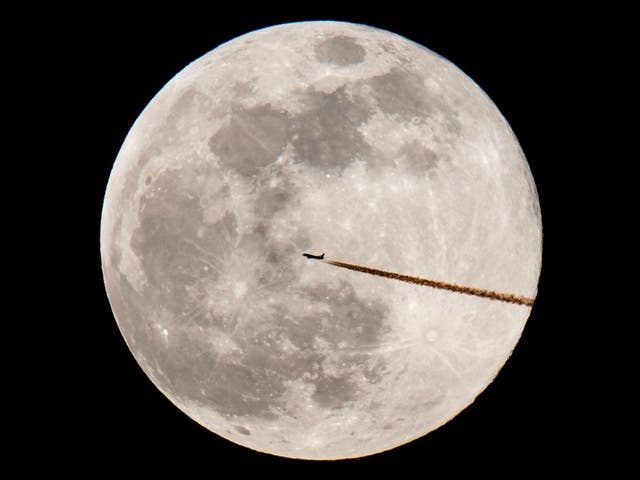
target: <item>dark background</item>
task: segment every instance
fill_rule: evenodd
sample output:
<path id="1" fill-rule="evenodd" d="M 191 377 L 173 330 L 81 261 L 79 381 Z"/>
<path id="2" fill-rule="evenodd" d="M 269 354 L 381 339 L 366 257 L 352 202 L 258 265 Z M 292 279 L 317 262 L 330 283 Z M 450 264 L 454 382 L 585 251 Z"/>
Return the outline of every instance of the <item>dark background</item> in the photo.
<path id="1" fill-rule="evenodd" d="M 54 405 L 45 417 L 55 422 L 44 428 L 53 440 L 35 440 L 51 454 L 51 467 L 73 470 L 88 464 L 92 470 L 148 471 L 175 468 L 182 472 L 199 471 L 213 475 L 229 467 L 235 476 L 258 466 L 265 476 L 291 471 L 301 474 L 413 472 L 418 475 L 511 475 L 573 473 L 590 469 L 602 460 L 590 447 L 603 439 L 594 430 L 607 421 L 591 405 L 604 376 L 598 373 L 598 361 L 581 351 L 590 316 L 578 310 L 577 296 L 587 294 L 574 284 L 582 265 L 582 249 L 576 248 L 575 235 L 582 235 L 582 217 L 593 213 L 589 198 L 576 198 L 575 190 L 581 182 L 574 145 L 590 133 L 576 126 L 583 115 L 578 78 L 583 78 L 593 66 L 585 60 L 585 51 L 593 55 L 592 30 L 585 31 L 581 13 L 529 8 L 468 11 L 440 11 L 390 4 L 384 8 L 348 11 L 343 7 L 277 9 L 274 5 L 259 12 L 249 5 L 229 11 L 179 9 L 135 14 L 126 10 L 55 12 L 65 21 L 50 24 L 38 53 L 46 57 L 54 102 L 49 111 L 66 113 L 50 120 L 59 129 L 60 151 L 71 151 L 61 167 L 68 181 L 57 194 L 65 204 L 71 233 L 64 242 L 74 245 L 71 253 L 73 273 L 61 286 L 65 292 L 60 308 L 73 313 L 64 317 L 62 337 L 54 355 L 63 362 L 55 381 L 46 375 Z M 543 265 L 537 300 L 519 344 L 497 378 L 471 405 L 450 422 L 425 437 L 391 451 L 359 459 L 334 462 L 295 461 L 254 452 L 226 441 L 196 424 L 170 403 L 154 386 L 138 366 L 119 333 L 104 290 L 100 268 L 99 239 L 100 213 L 106 184 L 116 155 L 131 125 L 156 92 L 183 67 L 225 41 L 259 28 L 286 22 L 315 19 L 352 21 L 389 30 L 426 46 L 456 64 L 487 93 L 510 123 L 527 157 L 538 188 L 544 228 Z"/>

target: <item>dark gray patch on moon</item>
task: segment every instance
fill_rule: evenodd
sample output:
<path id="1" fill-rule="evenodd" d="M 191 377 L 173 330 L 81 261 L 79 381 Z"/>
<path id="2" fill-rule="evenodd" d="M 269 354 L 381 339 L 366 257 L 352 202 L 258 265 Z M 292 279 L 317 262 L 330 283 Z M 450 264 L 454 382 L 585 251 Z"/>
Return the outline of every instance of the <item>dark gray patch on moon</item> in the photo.
<path id="1" fill-rule="evenodd" d="M 327 93 L 311 90 L 302 93 L 305 105 L 309 105 L 308 110 L 292 119 L 290 133 L 297 160 L 313 167 L 326 171 L 341 171 L 358 157 L 367 157 L 371 148 L 357 128 L 370 117 L 371 113 L 366 106 L 351 100 L 343 88 L 331 93 Z"/>
<path id="2" fill-rule="evenodd" d="M 410 173 L 422 176 L 437 168 L 438 164 L 441 160 L 434 152 L 419 142 L 415 140 L 404 145 L 401 149 L 399 163 Z"/>
<path id="3" fill-rule="evenodd" d="M 198 198 L 190 193 L 191 189 L 182 173 L 182 171 L 167 171 L 162 173 L 153 184 L 153 190 L 146 193 L 140 202 L 139 225 L 132 233 L 131 248 L 140 259 L 148 282 L 155 288 L 165 289 L 170 285 L 179 287 L 189 281 L 183 274 L 183 271 L 193 271 L 195 261 L 193 248 L 183 242 L 184 236 L 195 237 L 195 231 L 202 221 L 203 213 Z"/>
<path id="4" fill-rule="evenodd" d="M 432 409 L 441 404 L 445 397 L 444 395 L 441 395 L 436 398 L 435 399 L 423 402 L 422 406 L 425 411 L 431 410 Z"/>
<path id="5" fill-rule="evenodd" d="M 198 170 L 187 166 L 177 170 L 168 170 L 159 174 L 146 190 L 141 199 L 139 213 L 139 225 L 132 233 L 131 248 L 141 261 L 149 286 L 164 292 L 161 297 L 163 305 L 172 311 L 185 300 L 181 292 L 198 278 L 197 273 L 202 274 L 205 270 L 210 275 L 215 275 L 215 271 L 203 268 L 217 261 L 215 252 L 210 249 L 215 248 L 222 250 L 237 238 L 235 215 L 228 211 L 216 222 L 208 224 L 204 223 L 204 210 L 200 203 L 200 196 L 203 186 L 198 183 Z"/>
<path id="6" fill-rule="evenodd" d="M 119 266 L 121 259 L 122 254 L 119 246 L 117 241 L 112 241 L 110 248 L 110 258 L 111 262 L 109 266 L 117 270 Z M 114 225 L 113 232 L 120 232 L 122 227 L 122 221 L 124 217 L 120 216 L 115 220 Z M 111 299 L 110 302 L 114 302 Z M 121 274 L 118 272 L 119 276 Z"/>
<path id="7" fill-rule="evenodd" d="M 250 435 L 251 433 L 252 432 L 248 429 L 242 426 L 235 425 L 234 427 L 236 431 L 244 435 Z"/>
<path id="8" fill-rule="evenodd" d="M 457 117 L 457 111 L 451 107 L 448 103 L 437 95 L 427 90 L 424 85 L 424 77 L 407 70 L 396 68 L 387 73 L 367 79 L 365 83 L 371 88 L 371 94 L 379 107 L 384 113 L 401 116 L 404 120 L 419 119 L 428 117 L 436 112 L 442 113 L 442 119 L 448 132 L 456 134 L 461 133 L 462 127 Z"/>
<path id="9" fill-rule="evenodd" d="M 231 114 L 227 124 L 217 131 L 210 139 L 209 145 L 211 149 L 219 158 L 221 163 L 226 169 L 230 169 L 246 177 L 251 177 L 255 175 L 264 167 L 274 162 L 283 151 L 287 143 L 289 123 L 286 114 L 274 109 L 267 105 L 262 105 L 250 109 L 237 111 Z"/>
<path id="10" fill-rule="evenodd" d="M 421 115 L 429 111 L 430 105 L 421 93 L 424 89 L 422 79 L 418 76 L 402 70 L 394 69 L 391 72 L 368 79 L 367 83 L 372 87 L 371 91 L 378 105 L 383 112 L 390 114 L 397 114 L 407 116 L 411 116 L 417 113 Z"/>
<path id="11" fill-rule="evenodd" d="M 328 63 L 340 66 L 346 66 L 363 62 L 365 58 L 365 50 L 354 38 L 347 36 L 336 36 L 325 39 L 315 46 L 315 55 L 317 60 L 323 63 Z"/>
<path id="12" fill-rule="evenodd" d="M 222 358 L 217 358 L 212 354 L 205 362 L 194 354 L 190 364 L 192 371 L 191 375 L 180 379 L 183 383 L 181 391 L 189 392 L 191 399 L 197 402 L 202 402 L 206 405 L 213 405 L 217 412 L 230 416 L 249 416 L 269 419 L 275 417 L 270 408 L 279 403 L 272 400 L 285 392 L 281 372 L 273 370 L 274 363 L 273 359 L 266 364 L 260 363 L 264 356 L 257 354 L 258 347 L 253 346 L 252 351 L 243 356 L 230 356 Z M 204 369 L 208 373 L 203 376 L 200 388 L 196 376 L 201 374 Z M 212 345 L 208 345 L 209 349 L 216 348 Z"/>
<path id="13" fill-rule="evenodd" d="M 357 389 L 355 382 L 347 375 L 343 376 L 332 376 L 326 375 L 314 382 L 315 388 L 312 398 L 318 405 L 324 408 L 332 408 L 341 407 L 356 397 Z"/>
<path id="14" fill-rule="evenodd" d="M 375 345 L 386 331 L 385 320 L 388 314 L 389 309 L 384 303 L 377 301 L 366 301 L 360 298 L 351 284 L 342 280 L 337 288 L 326 285 L 315 285 L 304 289 L 305 294 L 311 301 L 326 304 L 326 308 L 315 318 L 315 322 L 319 322 L 325 326 L 316 333 L 328 342 L 335 345 L 345 342 L 350 347 L 359 347 L 371 345 Z"/>
<path id="15" fill-rule="evenodd" d="M 330 350 L 337 353 L 335 359 L 341 362 L 341 374 L 326 374 L 321 367 L 318 376 L 311 382 L 316 386 L 312 399 L 324 408 L 341 408 L 346 406 L 357 398 L 357 381 L 361 374 L 363 364 L 370 375 L 367 379 L 373 384 L 382 371 L 376 357 L 362 352 L 371 346 L 381 343 L 388 330 L 386 319 L 389 313 L 388 307 L 381 302 L 368 300 L 360 298 L 351 284 L 342 280 L 337 287 L 318 285 L 304 290 L 311 301 L 327 304 L 325 309 L 320 309 L 321 313 L 310 319 L 309 324 L 319 326 L 312 330 L 313 338 L 319 338 L 330 345 Z"/>

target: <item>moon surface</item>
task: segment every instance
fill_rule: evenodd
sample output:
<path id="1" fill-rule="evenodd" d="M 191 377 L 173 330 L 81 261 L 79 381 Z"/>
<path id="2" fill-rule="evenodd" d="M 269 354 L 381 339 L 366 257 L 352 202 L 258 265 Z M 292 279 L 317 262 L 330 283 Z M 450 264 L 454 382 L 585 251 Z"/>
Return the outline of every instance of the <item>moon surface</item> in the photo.
<path id="1" fill-rule="evenodd" d="M 178 408 L 204 427 L 233 442 L 273 455 L 311 459 L 362 457 L 399 446 L 438 428 L 470 404 L 497 374 L 519 340 L 531 308 L 399 282 L 304 259 L 301 252 L 326 253 L 327 258 L 405 274 L 534 298 L 541 266 L 542 230 L 538 196 L 527 162 L 511 129 L 489 98 L 457 67 L 424 47 L 389 32 L 362 25 L 336 22 L 305 22 L 271 27 L 241 36 L 209 52 L 182 70 L 153 98 L 132 127 L 116 159 L 106 190 L 101 227 L 101 249 L 104 280 L 112 309 L 126 343 L 145 373 Z"/>

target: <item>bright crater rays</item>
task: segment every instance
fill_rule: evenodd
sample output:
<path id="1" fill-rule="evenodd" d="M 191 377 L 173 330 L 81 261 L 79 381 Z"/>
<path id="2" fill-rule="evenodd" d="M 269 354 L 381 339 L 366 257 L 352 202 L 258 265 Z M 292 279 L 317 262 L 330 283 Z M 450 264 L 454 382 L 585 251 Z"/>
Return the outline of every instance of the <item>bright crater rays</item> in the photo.
<path id="1" fill-rule="evenodd" d="M 301 257 L 301 252 L 314 252 L 383 270 L 535 298 L 541 260 L 541 222 L 537 194 L 526 160 L 509 126 L 487 96 L 455 66 L 425 48 L 386 31 L 348 23 L 312 22 L 277 26 L 247 34 L 221 46 L 186 67 L 155 96 L 132 127 L 118 155 L 106 191 L 101 228 L 101 250 L 105 283 L 116 321 L 132 353 L 151 380 L 182 411 L 213 432 L 249 448 L 281 456 L 314 459 L 358 457 L 393 448 L 438 428 L 466 407 L 492 381 L 518 341 L 530 311 L 528 307 L 441 291 L 324 265 Z"/>

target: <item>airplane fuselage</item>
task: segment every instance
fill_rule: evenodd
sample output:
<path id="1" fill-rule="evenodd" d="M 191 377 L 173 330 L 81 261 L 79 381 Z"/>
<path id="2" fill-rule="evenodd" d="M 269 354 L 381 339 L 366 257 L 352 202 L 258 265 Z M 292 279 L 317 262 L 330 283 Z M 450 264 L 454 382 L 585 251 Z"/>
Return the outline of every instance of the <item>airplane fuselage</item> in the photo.
<path id="1" fill-rule="evenodd" d="M 307 253 L 303 253 L 302 255 L 308 259 L 324 260 L 324 253 L 320 255 L 315 255 Z"/>

